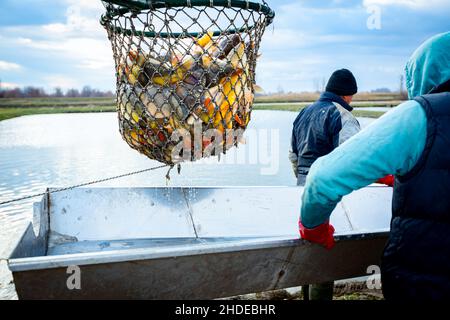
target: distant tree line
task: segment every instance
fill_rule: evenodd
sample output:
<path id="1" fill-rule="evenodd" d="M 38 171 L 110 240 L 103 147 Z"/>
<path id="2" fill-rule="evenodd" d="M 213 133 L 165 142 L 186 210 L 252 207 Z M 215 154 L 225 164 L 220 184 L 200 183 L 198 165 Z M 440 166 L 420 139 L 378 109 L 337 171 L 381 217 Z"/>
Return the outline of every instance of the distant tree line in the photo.
<path id="1" fill-rule="evenodd" d="M 81 91 L 74 88 L 68 89 L 64 91 L 60 88 L 55 88 L 53 92 L 51 93 L 46 92 L 43 88 L 29 86 L 22 88 L 2 88 L 0 85 L 0 98 L 28 98 L 51 97 L 113 97 L 114 95 L 112 91 L 103 91 L 96 89 L 94 89 L 89 86 L 84 86 Z"/>

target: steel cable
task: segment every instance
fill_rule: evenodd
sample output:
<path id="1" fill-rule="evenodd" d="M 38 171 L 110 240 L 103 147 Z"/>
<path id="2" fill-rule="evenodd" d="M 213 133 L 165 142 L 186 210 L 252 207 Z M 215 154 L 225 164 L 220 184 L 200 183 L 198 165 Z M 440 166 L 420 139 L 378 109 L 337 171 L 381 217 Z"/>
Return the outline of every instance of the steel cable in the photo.
<path id="1" fill-rule="evenodd" d="M 96 180 L 84 183 L 74 185 L 67 187 L 59 188 L 41 193 L 35 194 L 0 202 L 0 206 L 3 205 L 28 199 L 36 197 L 42 196 L 59 192 L 66 191 L 81 187 L 95 184 L 103 182 L 117 179 L 137 174 L 155 170 L 171 166 L 169 165 L 161 165 L 155 167 L 149 168 L 128 173 L 106 178 Z"/>

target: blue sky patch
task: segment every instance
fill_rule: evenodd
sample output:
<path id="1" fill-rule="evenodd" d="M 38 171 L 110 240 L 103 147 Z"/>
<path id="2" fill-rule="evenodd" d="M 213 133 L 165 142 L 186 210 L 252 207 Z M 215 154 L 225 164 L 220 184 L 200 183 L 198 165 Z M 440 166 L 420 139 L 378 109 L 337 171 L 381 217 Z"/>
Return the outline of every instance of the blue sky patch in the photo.
<path id="1" fill-rule="evenodd" d="M 264 36 L 257 68 L 257 82 L 267 92 L 288 91 L 298 92 L 318 90 L 334 70 L 345 67 L 353 71 L 361 91 L 368 91 L 383 87 L 398 90 L 400 76 L 404 71 L 404 65 L 416 47 L 432 35 L 450 30 L 450 0 L 424 0 L 306 1 L 267 1 L 276 13 L 274 24 L 268 27 Z M 114 90 L 115 82 L 111 48 L 104 30 L 97 21 L 104 10 L 100 1 L 88 0 L 35 1 L 31 0 L 14 1 L 4 0 L 0 2 L 0 77 L 3 87 L 34 85 L 52 91 L 56 86 L 65 89 L 73 87 L 80 89 L 85 85 L 104 90 Z M 367 24 L 374 10 L 380 13 L 379 28 L 368 28 Z"/>

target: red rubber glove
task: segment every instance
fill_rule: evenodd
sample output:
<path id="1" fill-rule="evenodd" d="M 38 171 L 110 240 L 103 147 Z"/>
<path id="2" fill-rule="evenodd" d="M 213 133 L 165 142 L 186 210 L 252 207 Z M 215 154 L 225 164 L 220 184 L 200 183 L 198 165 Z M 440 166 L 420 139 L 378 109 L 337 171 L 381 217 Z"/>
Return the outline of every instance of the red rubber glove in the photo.
<path id="1" fill-rule="evenodd" d="M 328 250 L 332 248 L 335 244 L 333 236 L 335 230 L 333 226 L 327 221 L 320 225 L 314 228 L 310 229 L 306 228 L 299 220 L 299 229 L 301 238 L 324 246 Z"/>
<path id="2" fill-rule="evenodd" d="M 394 185 L 395 177 L 392 175 L 388 175 L 384 177 L 377 180 L 376 183 L 388 185 L 387 186 L 393 187 Z"/>

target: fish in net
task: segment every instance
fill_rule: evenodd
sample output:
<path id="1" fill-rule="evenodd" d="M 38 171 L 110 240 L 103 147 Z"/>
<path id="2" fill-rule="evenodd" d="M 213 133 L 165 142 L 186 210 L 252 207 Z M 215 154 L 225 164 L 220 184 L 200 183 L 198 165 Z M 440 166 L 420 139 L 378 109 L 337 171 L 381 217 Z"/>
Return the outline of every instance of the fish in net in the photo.
<path id="1" fill-rule="evenodd" d="M 241 141 L 243 133 L 250 121 L 255 92 L 258 88 L 255 83 L 255 70 L 261 38 L 267 25 L 273 21 L 274 13 L 265 2 L 259 3 L 244 1 L 185 1 L 181 0 L 165 1 L 139 1 L 110 0 L 103 1 L 106 11 L 101 20 L 111 42 L 116 69 L 117 105 L 120 132 L 124 140 L 133 148 L 152 159 L 171 165 L 185 161 L 192 161 L 222 153 Z"/>

